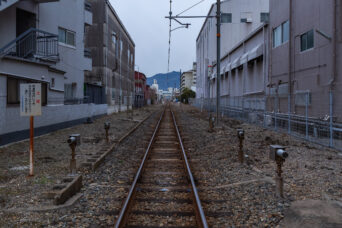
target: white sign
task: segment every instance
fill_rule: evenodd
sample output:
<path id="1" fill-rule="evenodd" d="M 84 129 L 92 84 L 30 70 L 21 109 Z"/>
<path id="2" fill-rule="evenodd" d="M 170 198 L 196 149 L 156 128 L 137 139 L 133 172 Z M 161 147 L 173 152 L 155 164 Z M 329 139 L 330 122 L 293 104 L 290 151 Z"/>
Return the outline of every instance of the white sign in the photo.
<path id="1" fill-rule="evenodd" d="M 41 114 L 41 84 L 39 83 L 35 83 L 31 84 L 20 84 L 20 111 L 21 109 L 20 115 L 23 116 L 40 116 Z"/>

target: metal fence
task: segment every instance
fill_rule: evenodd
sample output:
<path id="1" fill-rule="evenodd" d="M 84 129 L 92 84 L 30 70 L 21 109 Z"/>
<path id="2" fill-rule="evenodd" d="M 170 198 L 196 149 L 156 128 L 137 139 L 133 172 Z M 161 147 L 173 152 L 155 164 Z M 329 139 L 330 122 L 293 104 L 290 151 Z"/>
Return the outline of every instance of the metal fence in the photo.
<path id="1" fill-rule="evenodd" d="M 261 96 L 237 97 L 223 96 L 220 103 L 220 115 L 225 116 L 245 122 L 258 125 L 262 127 L 274 130 L 278 132 L 287 133 L 293 136 L 315 143 L 342 151 L 342 124 L 339 118 L 342 111 L 340 106 L 338 106 L 337 99 L 335 100 L 332 92 L 318 96 L 307 92 L 295 94 L 292 98 L 281 96 Z M 190 104 L 200 109 L 201 111 L 216 112 L 216 98 L 206 99 L 198 98 L 190 100 Z"/>

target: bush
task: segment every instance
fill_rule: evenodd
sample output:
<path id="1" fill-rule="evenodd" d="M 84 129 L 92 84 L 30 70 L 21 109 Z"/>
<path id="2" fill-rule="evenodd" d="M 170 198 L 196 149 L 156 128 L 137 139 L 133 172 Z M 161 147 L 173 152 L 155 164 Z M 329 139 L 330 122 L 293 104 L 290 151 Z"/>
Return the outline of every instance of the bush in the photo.
<path id="1" fill-rule="evenodd" d="M 189 98 L 194 98 L 196 97 L 196 93 L 190 89 L 186 88 L 183 91 L 182 95 L 181 93 L 181 102 L 187 104 L 189 103 Z"/>

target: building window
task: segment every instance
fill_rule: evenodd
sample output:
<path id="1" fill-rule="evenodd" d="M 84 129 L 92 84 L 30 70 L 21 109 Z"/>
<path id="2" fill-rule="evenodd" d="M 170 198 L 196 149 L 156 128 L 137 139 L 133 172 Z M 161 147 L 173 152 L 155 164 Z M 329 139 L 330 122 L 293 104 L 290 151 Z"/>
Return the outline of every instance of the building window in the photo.
<path id="1" fill-rule="evenodd" d="M 75 48 L 76 43 L 75 39 L 76 33 L 72 31 L 67 30 L 63 28 L 58 28 L 59 42 L 62 43 L 72 46 L 74 46 Z"/>
<path id="2" fill-rule="evenodd" d="M 120 55 L 122 55 L 123 49 L 123 42 L 124 41 L 120 40 Z"/>
<path id="3" fill-rule="evenodd" d="M 221 23 L 232 23 L 232 14 L 230 13 L 222 13 L 221 16 Z M 210 27 L 209 28 L 210 30 Z"/>
<path id="4" fill-rule="evenodd" d="M 260 21 L 266 23 L 270 22 L 269 21 L 269 13 L 261 13 L 260 16 Z"/>
<path id="5" fill-rule="evenodd" d="M 314 31 L 312 30 L 309 31 L 301 35 L 301 50 L 302 52 L 308 50 L 308 49 L 312 49 L 314 46 Z"/>
<path id="6" fill-rule="evenodd" d="M 289 21 L 286 21 L 286 22 L 282 24 L 282 43 L 284 43 L 288 41 L 289 39 Z"/>
<path id="7" fill-rule="evenodd" d="M 131 52 L 130 54 L 130 49 L 128 49 L 127 52 L 128 52 L 127 55 L 127 65 L 130 66 L 131 65 L 130 58 Z"/>
<path id="8" fill-rule="evenodd" d="M 279 26 L 274 29 L 273 30 L 273 47 L 275 48 L 285 43 L 289 40 L 289 21 L 286 21 Z"/>
<path id="9" fill-rule="evenodd" d="M 277 47 L 281 45 L 282 43 L 282 35 L 281 26 L 278 27 L 273 30 L 273 47 Z"/>
<path id="10" fill-rule="evenodd" d="M 7 104 L 12 105 L 16 105 L 20 104 L 20 84 L 33 83 L 38 83 L 33 81 L 27 80 L 22 80 L 20 79 L 7 77 Z M 41 83 L 41 92 L 42 104 L 43 106 L 47 105 L 47 84 L 45 83 Z"/>
<path id="11" fill-rule="evenodd" d="M 117 42 L 117 37 L 115 32 L 113 32 L 112 35 L 112 41 L 115 48 L 116 48 Z"/>

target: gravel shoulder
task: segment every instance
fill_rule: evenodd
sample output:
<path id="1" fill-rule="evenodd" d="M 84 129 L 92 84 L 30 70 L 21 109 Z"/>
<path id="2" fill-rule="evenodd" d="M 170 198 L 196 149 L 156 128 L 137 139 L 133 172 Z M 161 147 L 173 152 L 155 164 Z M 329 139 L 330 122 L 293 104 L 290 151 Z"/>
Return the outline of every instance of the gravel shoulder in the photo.
<path id="1" fill-rule="evenodd" d="M 129 119 L 126 113 L 120 113 L 107 116 L 97 119 L 91 124 L 83 124 L 75 126 L 71 128 L 61 130 L 42 136 L 35 138 L 35 176 L 32 178 L 28 178 L 29 141 L 24 141 L 16 143 L 0 148 L 0 217 L 2 218 L 0 222 L 0 227 L 39 227 L 43 225 L 50 225 L 64 216 L 57 213 L 29 213 L 25 210 L 29 208 L 37 208 L 52 205 L 52 200 L 46 199 L 43 195 L 44 192 L 49 191 L 54 184 L 60 183 L 61 179 L 69 173 L 69 163 L 71 156 L 71 151 L 66 142 L 67 138 L 70 134 L 77 133 L 81 133 L 81 146 L 77 147 L 76 151 L 77 157 L 76 157 L 79 173 L 84 175 L 84 184 L 93 188 L 89 183 L 89 175 L 95 175 L 88 171 L 84 170 L 79 167 L 82 162 L 86 160 L 89 155 L 94 154 L 106 146 L 104 126 L 104 122 L 111 122 L 110 138 L 112 144 L 140 122 L 160 107 L 151 106 L 146 108 L 135 110 L 133 121 Z M 125 157 L 121 157 L 116 163 L 120 165 L 125 163 Z M 106 195 L 101 195 L 100 200 Z"/>
<path id="2" fill-rule="evenodd" d="M 200 196 L 210 227 L 277 227 L 284 216 L 284 211 L 295 201 L 307 199 L 319 199 L 342 200 L 342 155 L 336 151 L 305 142 L 289 136 L 227 118 L 222 119 L 224 124 L 211 133 L 208 130 L 208 115 L 191 106 L 181 106 L 173 105 L 184 140 L 184 144 L 199 191 Z M 154 106 L 147 109 L 136 111 L 134 119 L 141 120 L 153 112 L 155 113 L 107 157 L 105 161 L 95 173 L 83 171 L 83 179 L 82 197 L 72 207 L 54 211 L 38 212 L 30 212 L 21 209 L 33 206 L 50 205 L 51 201 L 44 200 L 40 195 L 67 174 L 70 156 L 70 150 L 65 142 L 68 135 L 72 133 L 82 133 L 82 145 L 77 149 L 78 161 L 82 161 L 87 155 L 97 152 L 105 143 L 103 125 L 104 121 L 111 121 L 111 140 L 115 142 L 138 122 L 128 121 L 125 113 L 105 117 L 97 120 L 91 125 L 80 125 L 73 128 L 62 130 L 36 139 L 36 176 L 31 179 L 26 178 L 28 170 L 14 170 L 14 168 L 28 165 L 28 142 L 24 141 L 0 149 L 0 222 L 0 227 L 106 227 L 113 226 L 143 156 L 153 129 L 160 114 L 161 106 Z M 290 155 L 283 166 L 285 187 L 285 196 L 282 200 L 276 196 L 273 178 L 275 174 L 275 164 L 268 159 L 269 148 L 271 144 L 285 145 Z M 236 134 L 237 128 L 243 128 L 245 132 L 244 151 L 248 156 L 244 165 L 238 164 L 238 140 Z M 182 193 L 175 193 L 182 197 Z"/>
<path id="3" fill-rule="evenodd" d="M 224 117 L 222 120 L 223 124 L 212 133 L 209 134 L 208 113 L 202 113 L 196 108 L 185 105 L 175 106 L 179 122 L 182 126 L 182 134 L 191 139 L 184 142 L 198 186 L 202 200 L 213 200 L 203 205 L 211 227 L 276 227 L 284 216 L 284 211 L 290 206 L 291 202 L 308 199 L 331 200 L 338 200 L 342 202 L 342 153 L 297 139 L 290 136 Z M 274 162 L 269 160 L 269 146 L 273 144 L 284 145 L 290 155 L 283 165 L 284 191 L 285 195 L 284 199 L 278 198 L 275 193 L 275 185 L 273 179 L 275 174 L 276 166 Z M 244 152 L 248 157 L 243 165 L 239 164 L 238 157 L 239 143 L 236 131 L 242 127 L 245 131 Z M 219 215 L 214 213 L 223 212 Z"/>

